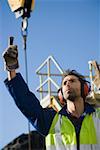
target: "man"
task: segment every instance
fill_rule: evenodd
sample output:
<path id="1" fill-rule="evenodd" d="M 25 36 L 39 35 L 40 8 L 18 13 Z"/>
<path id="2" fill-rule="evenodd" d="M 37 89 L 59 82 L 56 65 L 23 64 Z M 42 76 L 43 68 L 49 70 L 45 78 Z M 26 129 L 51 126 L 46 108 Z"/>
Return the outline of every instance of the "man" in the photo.
<path id="1" fill-rule="evenodd" d="M 18 53 L 17 46 L 13 46 L 8 47 L 4 53 L 3 55 L 5 63 L 6 68 L 8 71 L 8 79 L 4 80 L 5 84 L 14 100 L 17 106 L 21 111 L 28 119 L 37 130 L 42 135 L 46 136 L 46 146 L 47 150 L 99 150 L 100 148 L 100 112 L 98 108 L 93 108 L 92 106 L 85 102 L 85 99 L 89 91 L 89 86 L 88 88 L 87 82 L 83 76 L 78 73 L 74 70 L 67 70 L 63 76 L 60 92 L 60 95 L 59 99 L 62 98 L 65 104 L 62 108 L 58 113 L 54 110 L 50 108 L 47 108 L 43 109 L 39 101 L 36 97 L 29 89 L 27 85 L 22 77 L 20 73 L 16 73 L 16 69 L 18 68 Z"/>

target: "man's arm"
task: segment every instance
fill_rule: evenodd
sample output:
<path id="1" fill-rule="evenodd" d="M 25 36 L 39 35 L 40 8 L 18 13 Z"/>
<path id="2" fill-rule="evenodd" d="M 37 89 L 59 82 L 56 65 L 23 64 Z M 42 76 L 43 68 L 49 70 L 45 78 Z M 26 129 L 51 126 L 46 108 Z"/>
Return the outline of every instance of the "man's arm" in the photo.
<path id="1" fill-rule="evenodd" d="M 32 124 L 41 134 L 46 135 L 47 135 L 48 132 L 53 119 L 56 112 L 53 110 L 47 109 L 43 109 L 39 101 L 35 95 L 30 91 L 28 87 L 20 73 L 16 73 L 16 69 L 19 67 L 18 62 L 18 53 L 17 46 L 11 45 L 11 46 L 7 48 L 5 52 L 3 54 L 4 61 L 5 67 L 8 73 L 8 78 L 4 81 L 7 88 L 9 92 L 13 98 L 17 106 L 20 110 L 27 118 Z"/>
<path id="2" fill-rule="evenodd" d="M 8 81 L 9 81 L 15 77 L 16 77 L 16 71 L 14 70 L 12 71 L 8 71 Z"/>
<path id="3" fill-rule="evenodd" d="M 16 76 L 9 81 L 8 80 L 7 78 L 5 81 L 4 81 L 7 88 L 14 100 L 17 106 L 20 110 L 27 118 L 32 124 L 41 134 L 46 135 L 47 135 L 48 132 L 53 119 L 56 113 L 54 110 L 46 108 L 44 110 L 40 104 L 39 100 L 37 98 L 29 89 L 23 78 L 20 73 L 16 73 Z"/>

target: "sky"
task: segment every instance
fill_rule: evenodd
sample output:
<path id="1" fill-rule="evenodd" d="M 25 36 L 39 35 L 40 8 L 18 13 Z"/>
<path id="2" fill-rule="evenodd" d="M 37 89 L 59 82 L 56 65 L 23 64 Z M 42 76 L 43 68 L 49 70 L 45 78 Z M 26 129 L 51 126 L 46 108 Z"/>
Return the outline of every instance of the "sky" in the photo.
<path id="1" fill-rule="evenodd" d="M 89 75 L 88 61 L 95 60 L 100 64 L 100 0 L 35 0 L 35 6 L 28 21 L 27 49 L 28 69 L 28 85 L 31 91 L 35 93 L 35 94 L 39 99 L 39 95 L 36 91 L 36 89 L 39 85 L 39 79 L 36 73 L 36 69 L 50 56 L 53 56 L 60 65 L 64 70 L 68 69 L 68 68 L 76 70 L 84 75 Z M 24 56 L 23 43 L 21 31 L 21 26 L 22 18 L 16 19 L 15 14 L 11 11 L 9 6 L 6 0 L 0 0 L 0 60 L 0 149 L 6 145 L 14 139 L 23 133 L 28 133 L 28 121 L 16 106 L 12 98 L 4 85 L 4 81 L 7 77 L 7 73 L 4 69 L 4 67 L 2 55 L 3 51 L 7 48 L 8 44 L 8 39 L 10 36 L 14 36 L 14 44 L 18 45 L 19 57 L 19 68 L 16 72 L 20 72 L 25 80 L 25 63 Z M 34 127 L 31 126 L 31 130 L 34 130 Z"/>

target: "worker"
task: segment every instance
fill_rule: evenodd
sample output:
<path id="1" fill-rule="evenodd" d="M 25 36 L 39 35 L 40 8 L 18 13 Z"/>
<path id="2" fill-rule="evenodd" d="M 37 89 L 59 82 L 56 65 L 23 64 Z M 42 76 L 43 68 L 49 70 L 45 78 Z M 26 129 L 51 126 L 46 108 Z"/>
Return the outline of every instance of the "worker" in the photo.
<path id="1" fill-rule="evenodd" d="M 18 50 L 17 46 L 13 45 L 11 45 L 4 51 L 3 55 L 5 67 L 8 73 L 8 77 L 4 82 L 7 88 L 14 100 L 17 106 L 20 110 L 27 118 L 40 134 L 46 137 L 46 149 L 49 150 L 100 150 L 100 113 L 99 108 L 95 108 L 89 104 L 85 102 L 85 99 L 89 91 L 89 87 L 87 82 L 84 77 L 81 74 L 74 70 L 68 70 L 64 73 L 61 85 L 59 98 L 63 99 L 65 103 L 60 111 L 58 112 L 51 108 L 42 108 L 39 101 L 35 95 L 29 89 L 23 78 L 20 73 L 19 73 L 15 70 L 19 67 L 18 60 Z"/>

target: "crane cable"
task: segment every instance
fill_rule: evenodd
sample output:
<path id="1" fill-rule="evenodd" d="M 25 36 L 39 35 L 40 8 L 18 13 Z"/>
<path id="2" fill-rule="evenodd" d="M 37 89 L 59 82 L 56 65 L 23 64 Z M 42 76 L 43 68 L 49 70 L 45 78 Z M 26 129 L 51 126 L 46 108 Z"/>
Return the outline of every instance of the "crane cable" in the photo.
<path id="1" fill-rule="evenodd" d="M 27 17 L 23 18 L 22 22 L 21 33 L 21 34 L 23 38 L 23 46 L 24 54 L 25 68 L 26 82 L 28 86 L 28 71 L 27 58 L 27 43 L 28 29 L 27 31 L 28 25 L 28 19 Z M 28 149 L 31 150 L 32 150 L 31 147 L 32 146 L 31 139 L 31 134 L 30 123 L 28 120 Z"/>
<path id="2" fill-rule="evenodd" d="M 23 39 L 23 46 L 24 52 L 25 66 L 26 82 L 28 86 L 28 74 L 27 59 L 27 44 L 26 46 L 27 42 L 27 38 L 28 32 L 27 30 L 28 26 L 28 19 L 30 16 L 30 14 L 34 8 L 34 0 L 15 0 L 11 1 L 13 0 L 8 0 L 8 3 L 10 7 L 11 11 L 15 13 L 16 18 L 22 17 L 22 21 L 21 32 Z M 31 150 L 31 145 L 32 147 L 31 142 L 31 133 L 30 126 L 30 122 L 28 122 L 28 129 L 29 135 L 28 133 L 29 137 L 28 135 L 29 150 Z"/>

